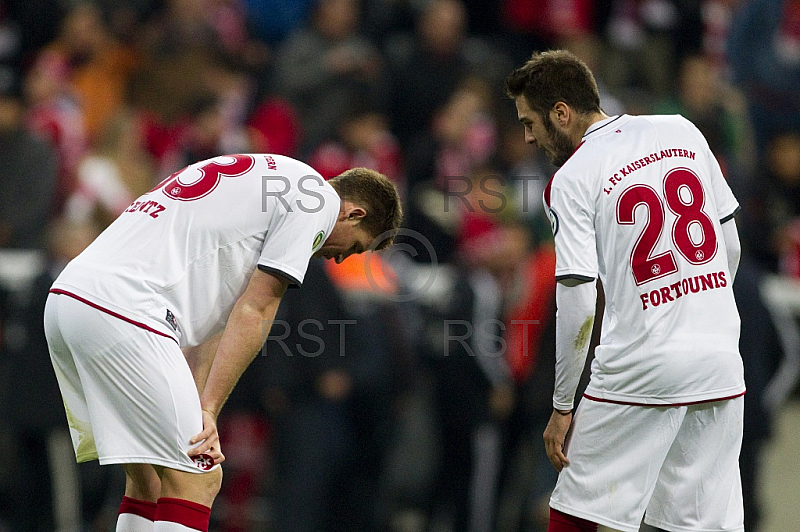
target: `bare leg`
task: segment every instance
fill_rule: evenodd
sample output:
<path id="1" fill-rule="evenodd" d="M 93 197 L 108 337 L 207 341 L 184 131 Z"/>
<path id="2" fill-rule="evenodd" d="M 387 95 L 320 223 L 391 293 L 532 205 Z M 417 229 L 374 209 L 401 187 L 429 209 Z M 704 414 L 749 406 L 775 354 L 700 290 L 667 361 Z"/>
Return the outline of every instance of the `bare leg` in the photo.
<path id="1" fill-rule="evenodd" d="M 119 515 L 117 519 L 116 532 L 152 532 L 155 526 L 154 522 L 157 506 L 156 501 L 159 495 L 161 487 L 160 479 L 152 465 L 148 464 L 124 464 L 123 468 L 126 473 L 126 485 L 125 496 L 120 504 Z"/>
<path id="2" fill-rule="evenodd" d="M 211 508 L 214 500 L 221 487 L 222 477 L 222 469 L 218 468 L 205 473 L 192 473 L 161 467 L 157 468 L 160 479 L 161 490 L 160 497 L 175 498 L 194 502 Z"/>
<path id="3" fill-rule="evenodd" d="M 154 467 L 150 464 L 122 464 L 126 474 L 126 483 L 125 496 L 135 499 L 152 502 L 156 502 L 160 495 L 161 489 L 161 481 Z"/>

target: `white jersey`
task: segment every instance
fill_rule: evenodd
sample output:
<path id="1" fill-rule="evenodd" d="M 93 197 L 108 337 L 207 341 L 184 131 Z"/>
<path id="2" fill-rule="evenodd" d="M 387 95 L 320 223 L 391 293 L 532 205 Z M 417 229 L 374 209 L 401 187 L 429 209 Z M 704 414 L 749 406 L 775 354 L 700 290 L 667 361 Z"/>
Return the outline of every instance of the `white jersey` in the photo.
<path id="1" fill-rule="evenodd" d="M 557 260 L 556 279 L 601 280 L 606 298 L 600 345 L 596 348 L 591 378 L 585 393 L 586 398 L 630 404 L 685 404 L 738 396 L 744 393 L 743 367 L 738 348 L 740 324 L 721 226 L 740 209 L 704 137 L 694 125 L 680 116 L 636 116 L 621 115 L 593 124 L 571 158 L 556 173 L 545 191 L 545 204 L 553 226 Z"/>
<path id="2" fill-rule="evenodd" d="M 195 346 L 223 329 L 235 302 L 243 292 L 255 267 L 281 274 L 297 285 L 302 283 L 310 258 L 322 245 L 333 229 L 339 212 L 340 198 L 332 187 L 310 166 L 288 157 L 262 154 L 219 156 L 196 163 L 172 175 L 154 189 L 139 198 L 82 253 L 70 263 L 54 283 L 52 291 L 66 292 L 108 312 L 177 340 L 181 346 Z"/>

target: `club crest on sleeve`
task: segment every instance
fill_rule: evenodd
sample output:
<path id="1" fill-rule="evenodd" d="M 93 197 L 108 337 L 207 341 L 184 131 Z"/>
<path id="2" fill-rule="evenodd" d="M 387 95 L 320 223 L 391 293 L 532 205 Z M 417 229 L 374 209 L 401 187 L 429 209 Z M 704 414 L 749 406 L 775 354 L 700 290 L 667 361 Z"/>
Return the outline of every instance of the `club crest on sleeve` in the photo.
<path id="1" fill-rule="evenodd" d="M 323 242 L 324 241 L 325 233 L 324 231 L 319 231 L 315 236 L 312 245 L 312 251 L 317 251 Z"/>
<path id="2" fill-rule="evenodd" d="M 196 467 L 202 470 L 207 471 L 211 469 L 214 465 L 214 460 L 210 455 L 206 454 L 201 454 L 193 457 L 193 461 Z"/>
<path id="3" fill-rule="evenodd" d="M 554 237 L 557 233 L 559 228 L 559 220 L 557 215 L 555 211 L 550 207 L 547 211 L 548 218 L 549 218 L 553 235 Z"/>

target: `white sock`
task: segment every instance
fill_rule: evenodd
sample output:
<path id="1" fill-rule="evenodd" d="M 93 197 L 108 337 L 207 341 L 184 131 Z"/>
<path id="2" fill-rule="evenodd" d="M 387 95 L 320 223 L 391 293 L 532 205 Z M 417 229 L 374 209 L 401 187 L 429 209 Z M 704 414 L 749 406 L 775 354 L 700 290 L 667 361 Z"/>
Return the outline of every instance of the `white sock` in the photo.
<path id="1" fill-rule="evenodd" d="M 138 515 L 130 513 L 120 513 L 118 517 L 116 528 L 116 532 L 154 532 L 154 522 Z"/>

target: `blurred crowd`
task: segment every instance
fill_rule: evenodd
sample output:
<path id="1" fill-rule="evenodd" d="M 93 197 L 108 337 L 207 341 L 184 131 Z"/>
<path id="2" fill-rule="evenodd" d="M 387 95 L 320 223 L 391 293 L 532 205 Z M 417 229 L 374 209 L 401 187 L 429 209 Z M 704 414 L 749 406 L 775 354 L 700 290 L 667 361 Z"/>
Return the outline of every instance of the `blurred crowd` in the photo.
<path id="1" fill-rule="evenodd" d="M 287 292 L 270 338 L 220 416 L 220 430 L 227 460 L 224 485 L 211 517 L 214 531 L 534 532 L 546 529 L 547 501 L 556 476 L 544 453 L 541 434 L 550 414 L 554 357 L 554 263 L 549 224 L 541 209 L 541 191 L 555 169 L 526 142 L 513 105 L 502 93 L 503 77 L 536 50 L 567 47 L 594 69 L 607 114 L 681 113 L 704 132 L 741 204 L 738 224 L 745 249 L 735 288 L 742 317 L 742 349 L 748 387 L 742 467 L 748 532 L 758 530 L 759 453 L 770 432 L 771 410 L 761 398 L 785 357 L 778 328 L 760 288 L 764 278 L 800 279 L 800 1 L 796 0 L 369 0 L 0 0 L 0 441 L 0 530 L 112 530 L 124 483 L 121 472 L 92 463 L 76 466 L 40 322 L 47 290 L 59 270 L 137 197 L 186 164 L 221 154 L 264 152 L 299 157 L 328 178 L 356 165 L 386 173 L 400 188 L 407 218 L 395 249 L 330 265 L 312 260 L 303 290 Z"/>

